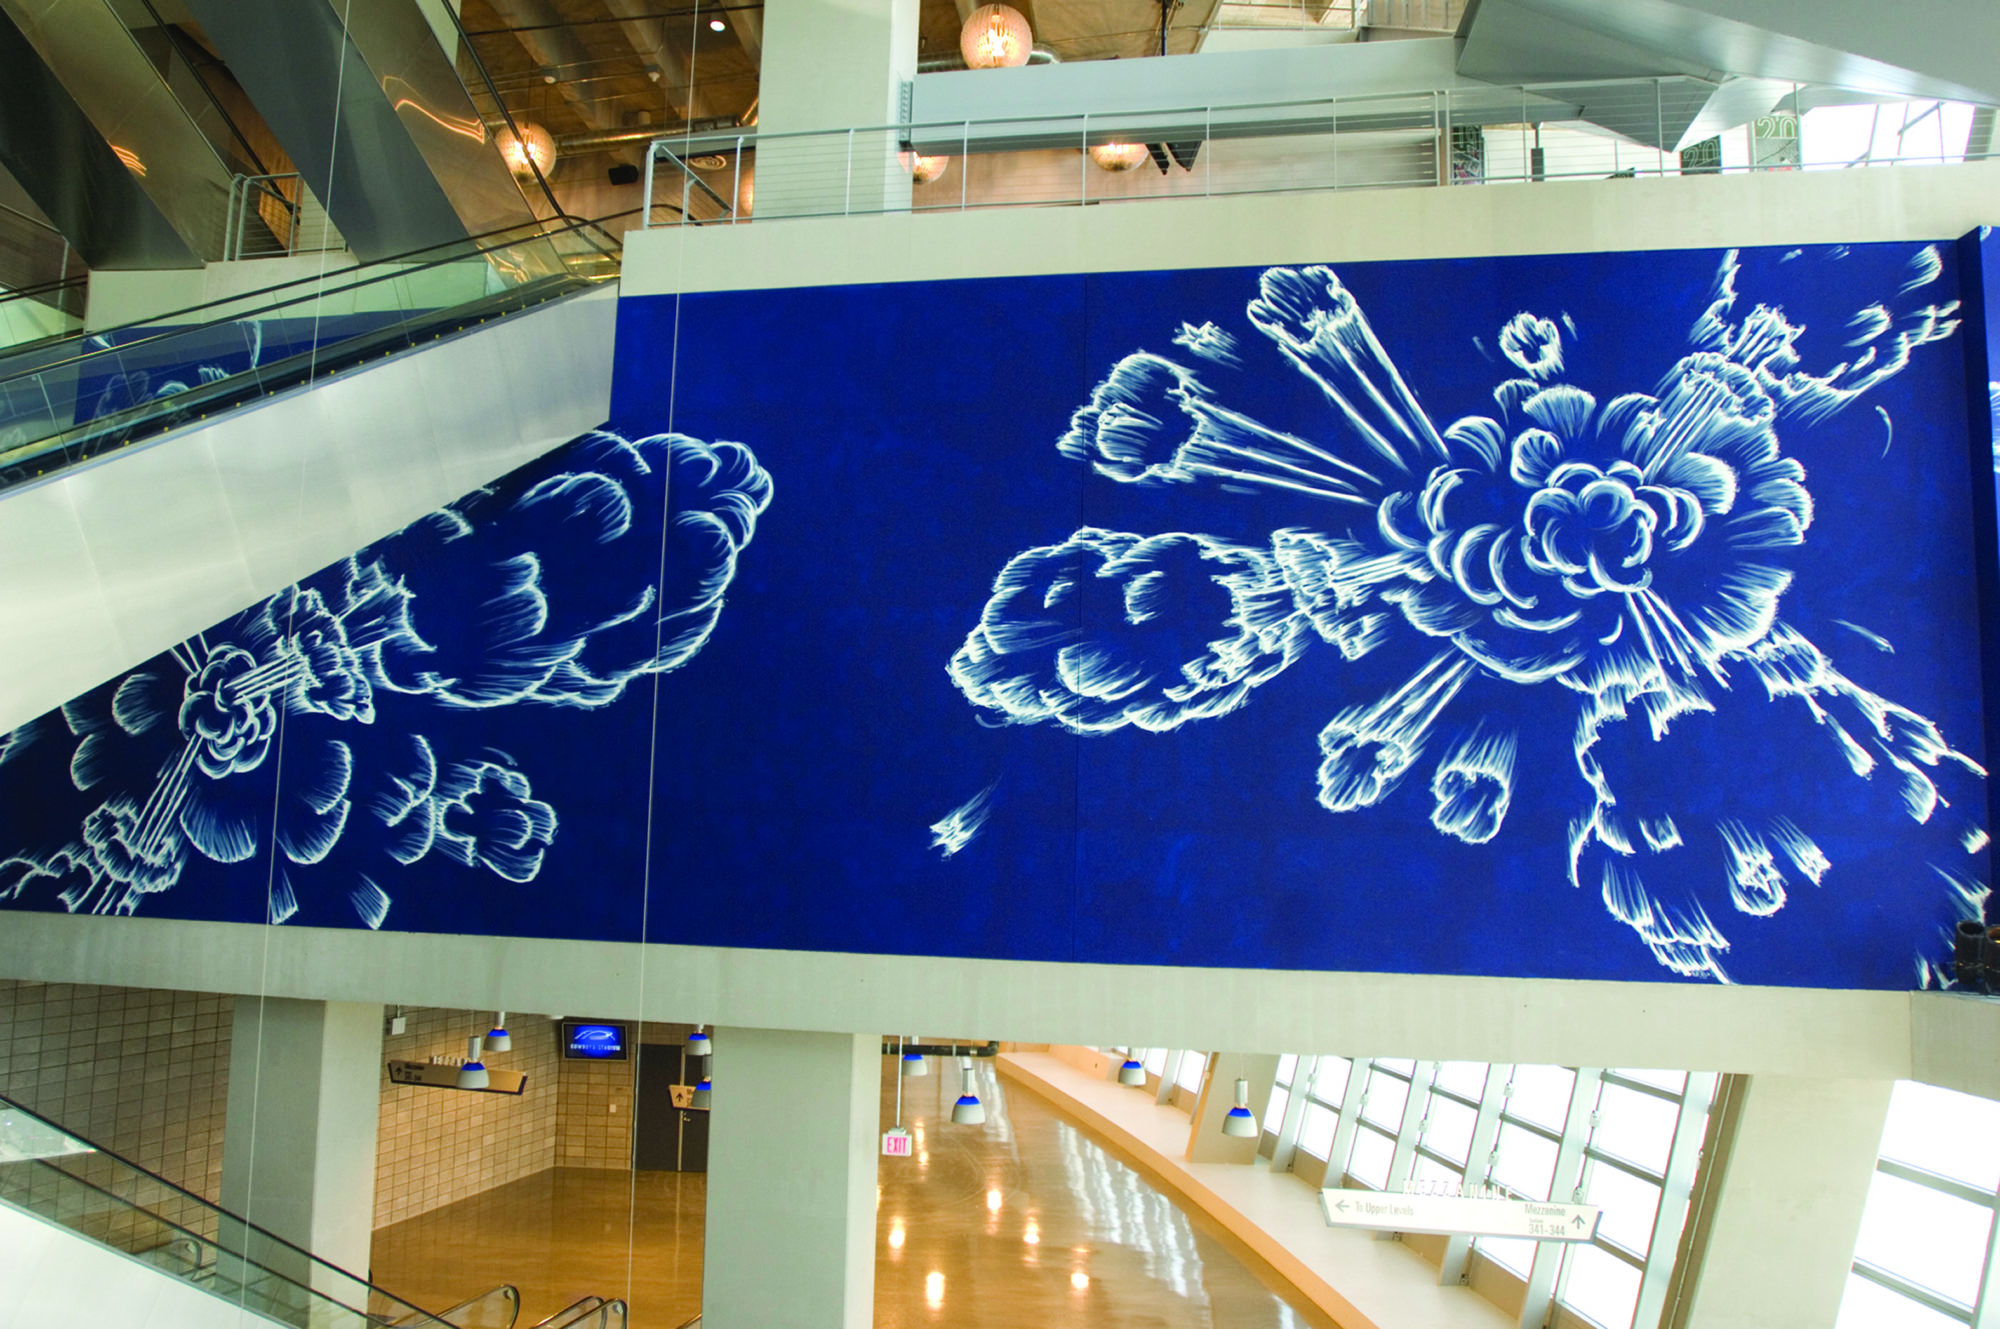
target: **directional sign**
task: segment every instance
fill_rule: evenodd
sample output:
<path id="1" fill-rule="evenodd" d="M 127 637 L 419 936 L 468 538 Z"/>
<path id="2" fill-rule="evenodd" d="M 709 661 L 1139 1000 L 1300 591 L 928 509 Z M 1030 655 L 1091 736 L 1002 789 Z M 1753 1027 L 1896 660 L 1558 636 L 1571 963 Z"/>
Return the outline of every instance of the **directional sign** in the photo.
<path id="1" fill-rule="evenodd" d="M 1479 1235 L 1565 1241 L 1587 1241 L 1593 1236 L 1600 1210 L 1592 1205 L 1435 1195 L 1390 1193 L 1359 1189 L 1326 1188 L 1320 1192 L 1321 1205 L 1328 1225 L 1391 1231 L 1454 1235 Z"/>

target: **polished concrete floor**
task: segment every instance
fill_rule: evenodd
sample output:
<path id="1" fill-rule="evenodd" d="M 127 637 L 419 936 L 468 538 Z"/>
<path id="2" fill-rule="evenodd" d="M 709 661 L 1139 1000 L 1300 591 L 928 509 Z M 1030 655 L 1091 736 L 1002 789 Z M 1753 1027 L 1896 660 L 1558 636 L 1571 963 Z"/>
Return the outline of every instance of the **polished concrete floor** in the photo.
<path id="1" fill-rule="evenodd" d="M 959 1076 L 948 1073 L 903 1081 L 902 1121 L 916 1135 L 913 1158 L 880 1160 L 875 1324 L 881 1329 L 1014 1329 L 1085 1326 L 1099 1329 L 1325 1329 L 1323 1316 L 1287 1305 L 1233 1239 L 1179 1209 L 1135 1168 L 1096 1143 L 1040 1097 L 979 1070 L 979 1093 L 990 1108 L 984 1127 L 953 1126 L 948 1119 Z M 705 1176 L 555 1169 L 379 1230 L 373 1244 L 374 1281 L 420 1306 L 442 1309 L 506 1281 L 520 1287 L 524 1328 L 588 1293 L 626 1298 L 633 1329 L 674 1329 L 699 1310 Z M 897 1077 L 884 1075 L 884 1124 L 894 1118 Z"/>

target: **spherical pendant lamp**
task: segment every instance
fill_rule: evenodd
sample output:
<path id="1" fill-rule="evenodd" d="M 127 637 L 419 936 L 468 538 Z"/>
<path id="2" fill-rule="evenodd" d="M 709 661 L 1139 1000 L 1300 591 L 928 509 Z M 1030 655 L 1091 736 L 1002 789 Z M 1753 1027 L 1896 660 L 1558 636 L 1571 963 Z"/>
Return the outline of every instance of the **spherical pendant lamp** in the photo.
<path id="1" fill-rule="evenodd" d="M 1088 148 L 1089 155 L 1097 166 L 1109 172 L 1123 172 L 1133 170 L 1149 158 L 1148 148 L 1141 144 L 1108 142 L 1093 145 Z"/>
<path id="2" fill-rule="evenodd" d="M 1026 18 L 1017 10 L 1005 4 L 984 4 L 973 11 L 962 26 L 960 42 L 962 56 L 970 69 L 981 69 L 1022 66 L 1028 61 L 1032 43 L 1032 32 Z"/>
<path id="3" fill-rule="evenodd" d="M 499 143 L 503 158 L 511 171 L 518 175 L 530 175 L 537 169 L 545 176 L 551 171 L 557 159 L 558 153 L 554 138 L 546 128 L 534 122 L 524 120 L 517 122 L 519 137 L 502 132 Z"/>
<path id="4" fill-rule="evenodd" d="M 928 156 L 912 153 L 902 153 L 901 160 L 910 173 L 914 184 L 926 184 L 935 181 L 943 174 L 951 159 L 945 155 Z"/>

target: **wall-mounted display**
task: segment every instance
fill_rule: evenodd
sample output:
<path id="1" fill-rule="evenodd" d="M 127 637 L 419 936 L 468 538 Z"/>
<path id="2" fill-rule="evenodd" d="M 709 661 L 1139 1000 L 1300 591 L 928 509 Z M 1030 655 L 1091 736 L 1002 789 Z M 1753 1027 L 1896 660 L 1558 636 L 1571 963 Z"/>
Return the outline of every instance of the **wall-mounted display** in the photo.
<path id="1" fill-rule="evenodd" d="M 743 292 L 623 300 L 612 423 L 274 597 L 0 741 L 0 896 L 13 907 L 690 944 L 1112 962 L 1887 987 L 1944 983 L 1952 926 L 1983 913 L 1988 877 L 1979 580 L 1995 549 L 1974 537 L 1972 478 L 1992 445 L 1969 425 L 1958 254 L 1945 243 L 1272 267 Z"/>
<path id="2" fill-rule="evenodd" d="M 630 1056 L 626 1025 L 619 1023 L 564 1021 L 562 1027 L 564 1057 L 568 1059 L 591 1060 L 627 1060 Z"/>

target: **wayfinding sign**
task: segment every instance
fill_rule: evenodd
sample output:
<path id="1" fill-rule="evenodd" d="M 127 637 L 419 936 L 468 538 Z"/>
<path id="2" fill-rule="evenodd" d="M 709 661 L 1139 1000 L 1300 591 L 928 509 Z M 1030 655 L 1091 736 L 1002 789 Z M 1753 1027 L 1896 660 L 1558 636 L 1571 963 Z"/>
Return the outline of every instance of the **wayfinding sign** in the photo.
<path id="1" fill-rule="evenodd" d="M 1326 1188 L 1319 1194 L 1327 1225 L 1400 1232 L 1528 1238 L 1538 1240 L 1587 1241 L 1592 1237 L 1601 1211 L 1591 1205 L 1443 1195 L 1390 1193 L 1361 1189 Z"/>

